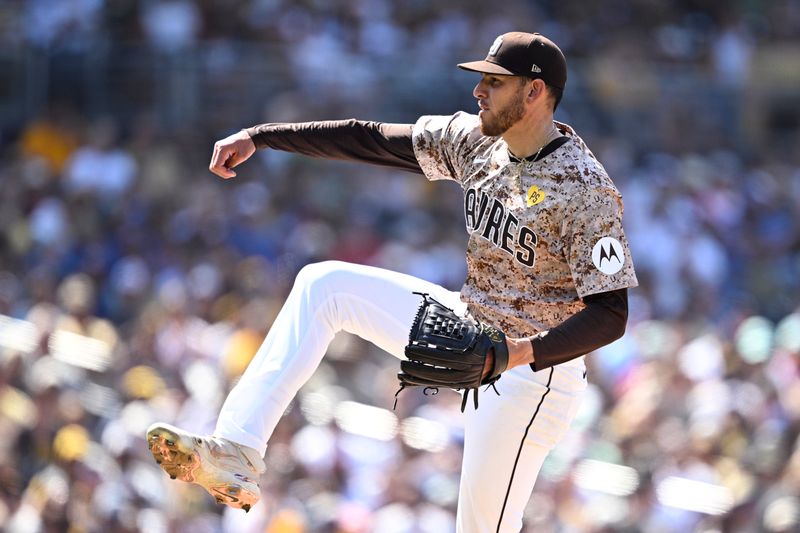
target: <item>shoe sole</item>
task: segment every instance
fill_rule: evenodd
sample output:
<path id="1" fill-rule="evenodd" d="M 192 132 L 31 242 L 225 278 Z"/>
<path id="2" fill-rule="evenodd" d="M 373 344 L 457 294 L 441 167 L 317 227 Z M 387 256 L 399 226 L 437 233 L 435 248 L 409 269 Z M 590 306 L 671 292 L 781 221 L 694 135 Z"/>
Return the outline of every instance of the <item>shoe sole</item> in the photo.
<path id="1" fill-rule="evenodd" d="M 179 429 L 166 424 L 157 424 L 148 429 L 147 434 L 148 447 L 156 462 L 173 480 L 177 479 L 186 482 L 199 484 L 219 503 L 242 509 L 247 512 L 260 498 L 235 481 L 222 481 L 208 485 L 201 482 L 195 477 L 195 472 L 199 467 L 200 458 L 194 448 L 195 440 L 198 445 L 201 441 Z M 238 474 L 228 474 L 235 479 Z"/>

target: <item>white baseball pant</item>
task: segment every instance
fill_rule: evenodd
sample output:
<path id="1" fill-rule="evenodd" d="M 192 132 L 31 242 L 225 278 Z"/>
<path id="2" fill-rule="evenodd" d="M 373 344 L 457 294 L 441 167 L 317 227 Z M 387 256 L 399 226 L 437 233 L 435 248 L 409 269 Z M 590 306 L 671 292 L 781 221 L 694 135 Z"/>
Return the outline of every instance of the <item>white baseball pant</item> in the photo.
<path id="1" fill-rule="evenodd" d="M 282 415 L 299 389 L 315 371 L 335 334 L 343 330 L 357 335 L 401 359 L 412 322 L 422 299 L 415 292 L 426 292 L 463 315 L 467 306 L 460 301 L 458 293 L 414 277 L 378 268 L 333 261 L 307 265 L 299 272 L 292 290 L 263 343 L 237 384 L 229 394 L 220 413 L 214 434 L 265 452 L 268 440 Z M 482 394 L 479 409 L 474 411 L 470 402 L 464 414 L 465 436 L 456 530 L 460 533 L 515 532 L 521 530 L 523 513 L 546 455 L 562 437 L 574 416 L 586 385 L 583 359 L 579 358 L 569 363 L 535 373 L 526 365 L 506 371 L 496 385 L 500 396 L 490 392 Z"/>

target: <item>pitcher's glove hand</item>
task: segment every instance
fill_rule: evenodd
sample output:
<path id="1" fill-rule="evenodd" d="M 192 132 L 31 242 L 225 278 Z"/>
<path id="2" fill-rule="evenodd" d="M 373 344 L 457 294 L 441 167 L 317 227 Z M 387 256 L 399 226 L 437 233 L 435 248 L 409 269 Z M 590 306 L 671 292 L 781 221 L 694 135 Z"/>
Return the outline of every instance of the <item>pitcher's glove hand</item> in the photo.
<path id="1" fill-rule="evenodd" d="M 423 298 L 410 332 L 408 345 L 404 348 L 407 360 L 401 362 L 401 372 L 397 374 L 401 384 L 398 393 L 408 386 L 422 386 L 426 395 L 430 390 L 435 395 L 441 387 L 464 390 L 461 410 L 464 411 L 469 392 L 473 390 L 474 406 L 478 408 L 478 390 L 481 385 L 494 385 L 508 365 L 509 354 L 504 333 L 469 317 L 460 317 L 451 310 L 427 294 L 419 293 Z M 493 350 L 493 366 L 485 377 L 484 370 L 489 351 Z"/>

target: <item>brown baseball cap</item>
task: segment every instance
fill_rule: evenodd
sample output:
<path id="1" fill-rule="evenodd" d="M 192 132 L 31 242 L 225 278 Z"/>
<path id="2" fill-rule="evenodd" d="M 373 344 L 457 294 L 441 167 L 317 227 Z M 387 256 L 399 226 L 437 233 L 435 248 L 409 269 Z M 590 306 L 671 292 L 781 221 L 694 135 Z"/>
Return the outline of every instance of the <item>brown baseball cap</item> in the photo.
<path id="1" fill-rule="evenodd" d="M 485 60 L 458 64 L 459 68 L 480 73 L 523 76 L 541 79 L 547 84 L 563 89 L 566 83 L 567 77 L 566 59 L 557 45 L 539 33 L 509 32 L 497 37 L 490 48 Z"/>

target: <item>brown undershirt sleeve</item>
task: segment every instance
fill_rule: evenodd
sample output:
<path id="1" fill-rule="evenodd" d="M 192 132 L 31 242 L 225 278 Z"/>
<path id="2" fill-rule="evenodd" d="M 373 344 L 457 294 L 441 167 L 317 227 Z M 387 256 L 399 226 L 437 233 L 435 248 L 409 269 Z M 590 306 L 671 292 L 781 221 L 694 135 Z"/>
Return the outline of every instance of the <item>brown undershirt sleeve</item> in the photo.
<path id="1" fill-rule="evenodd" d="M 586 307 L 555 327 L 532 338 L 531 342 L 533 347 L 535 361 L 530 365 L 535 372 L 571 360 L 612 342 L 624 334 L 628 313 L 627 288 L 612 291 L 589 295 L 583 299 Z"/>
<path id="2" fill-rule="evenodd" d="M 413 151 L 411 124 L 394 124 L 350 119 L 348 120 L 321 121 L 298 123 L 276 123 L 264 124 L 246 129 L 257 148 L 270 148 L 314 157 L 362 162 L 419 173 L 422 173 Z"/>

